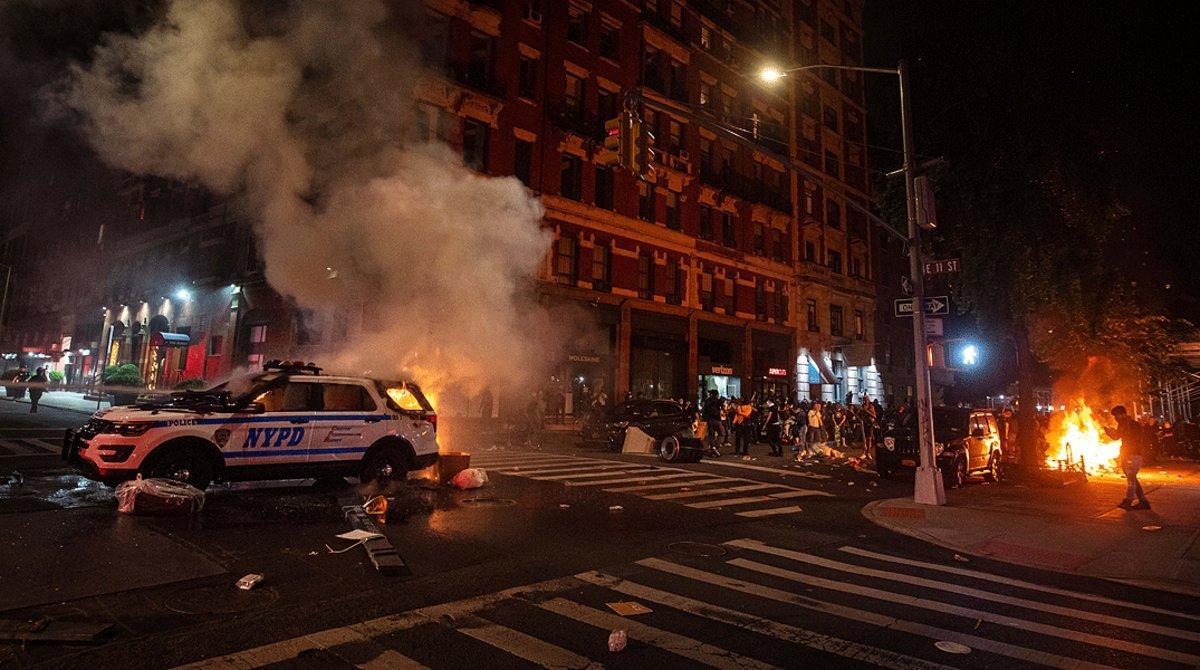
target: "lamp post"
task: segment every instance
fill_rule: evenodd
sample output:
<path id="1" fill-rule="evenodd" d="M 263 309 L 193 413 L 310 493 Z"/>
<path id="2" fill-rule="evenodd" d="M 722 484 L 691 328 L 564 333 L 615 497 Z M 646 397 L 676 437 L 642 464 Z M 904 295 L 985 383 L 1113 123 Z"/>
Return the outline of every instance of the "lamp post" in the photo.
<path id="1" fill-rule="evenodd" d="M 0 299 L 0 335 L 3 334 L 6 315 L 12 270 L 12 266 L 5 264 L 0 264 L 5 270 L 5 276 L 3 293 Z M 3 338 L 0 338 L 1 343 Z"/>
<path id="2" fill-rule="evenodd" d="M 802 66 L 785 69 L 766 67 L 760 73 L 760 78 L 768 82 L 777 81 L 793 73 L 819 69 L 842 70 L 893 75 L 898 78 L 900 98 L 903 153 L 903 167 L 906 195 L 910 276 L 913 288 L 912 305 L 914 364 L 919 436 L 919 466 L 915 478 L 914 501 L 921 504 L 942 505 L 946 502 L 942 477 L 935 460 L 933 423 L 924 312 L 923 260 L 920 239 L 920 226 L 917 220 L 917 209 L 911 114 L 911 103 L 906 62 L 902 59 L 894 69 L 820 64 Z"/>

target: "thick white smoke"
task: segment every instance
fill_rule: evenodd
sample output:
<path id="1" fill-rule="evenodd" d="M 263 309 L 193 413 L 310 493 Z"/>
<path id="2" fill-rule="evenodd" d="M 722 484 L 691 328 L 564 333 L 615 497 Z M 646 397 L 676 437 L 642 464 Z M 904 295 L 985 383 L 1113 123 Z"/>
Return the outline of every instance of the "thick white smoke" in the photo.
<path id="1" fill-rule="evenodd" d="M 268 282 L 302 308 L 337 319 L 345 312 L 364 314 L 361 335 L 330 352 L 339 368 L 410 374 L 429 385 L 463 384 L 470 387 L 529 378 L 559 345 L 558 331 L 526 297 L 549 244 L 540 204 L 515 178 L 485 178 L 463 167 L 459 158 L 443 146 L 409 143 L 412 115 L 411 88 L 420 69 L 404 30 L 409 23 L 376 0 L 304 0 L 265 12 L 232 0 L 172 0 L 160 22 L 137 36 L 112 35 L 90 62 L 74 69 L 61 99 L 82 116 L 87 137 L 105 159 L 120 168 L 196 182 L 237 199 L 257 222 Z"/>

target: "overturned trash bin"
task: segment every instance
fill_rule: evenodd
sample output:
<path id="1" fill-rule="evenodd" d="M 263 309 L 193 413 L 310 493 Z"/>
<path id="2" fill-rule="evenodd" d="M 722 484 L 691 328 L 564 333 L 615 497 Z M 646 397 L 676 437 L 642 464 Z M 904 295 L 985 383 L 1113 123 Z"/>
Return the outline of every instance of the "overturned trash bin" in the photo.
<path id="1" fill-rule="evenodd" d="M 470 454 L 465 452 L 446 452 L 440 454 L 438 460 L 438 470 L 439 482 L 443 485 L 447 484 L 460 472 L 470 467 Z"/>
<path id="2" fill-rule="evenodd" d="M 118 502 L 118 511 L 122 513 L 144 515 L 169 515 L 197 513 L 203 509 L 206 495 L 200 490 L 183 482 L 161 478 L 153 478 L 143 479 L 139 474 L 136 479 L 121 483 L 114 492 Z"/>

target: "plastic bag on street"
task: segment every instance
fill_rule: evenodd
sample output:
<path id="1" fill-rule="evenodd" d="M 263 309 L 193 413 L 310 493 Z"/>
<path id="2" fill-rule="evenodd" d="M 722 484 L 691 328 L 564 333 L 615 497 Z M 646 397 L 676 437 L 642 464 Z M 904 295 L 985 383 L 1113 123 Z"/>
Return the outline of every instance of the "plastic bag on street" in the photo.
<path id="1" fill-rule="evenodd" d="M 608 641 L 608 645 L 609 651 L 614 653 L 622 651 L 627 645 L 627 634 L 625 630 L 615 630 L 611 632 Z"/>
<path id="2" fill-rule="evenodd" d="M 143 479 L 139 474 L 137 479 L 121 483 L 114 492 L 118 502 L 118 511 L 122 513 L 145 515 L 164 515 L 197 513 L 203 509 L 206 495 L 200 490 L 185 483 L 161 478 L 153 478 Z"/>
<path id="3" fill-rule="evenodd" d="M 451 479 L 450 484 L 455 487 L 461 489 L 473 489 L 482 487 L 487 483 L 488 479 L 485 470 L 478 468 L 469 468 L 459 472 Z"/>

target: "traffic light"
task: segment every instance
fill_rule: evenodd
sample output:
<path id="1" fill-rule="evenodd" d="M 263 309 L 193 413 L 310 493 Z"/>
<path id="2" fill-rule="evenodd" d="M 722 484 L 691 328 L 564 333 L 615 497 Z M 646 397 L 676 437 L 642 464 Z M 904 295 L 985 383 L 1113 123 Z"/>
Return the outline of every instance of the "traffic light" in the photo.
<path id="1" fill-rule="evenodd" d="M 653 174 L 652 162 L 654 158 L 654 147 L 655 138 L 653 133 L 643 127 L 640 119 L 635 119 L 633 137 L 633 153 L 635 157 L 631 165 L 631 170 L 640 178 L 647 178 Z"/>
<path id="2" fill-rule="evenodd" d="M 599 159 L 600 164 L 610 167 L 616 164 L 624 165 L 623 156 L 623 145 L 629 141 L 629 124 L 626 113 L 621 115 L 605 122 L 605 132 L 603 146 L 604 151 L 600 154 Z"/>

